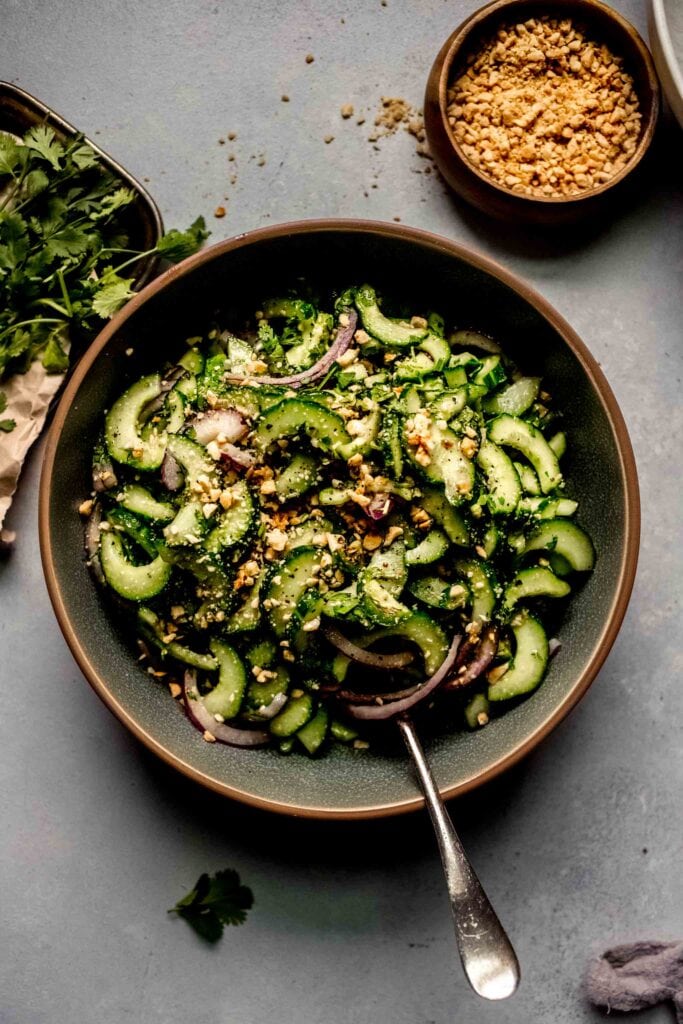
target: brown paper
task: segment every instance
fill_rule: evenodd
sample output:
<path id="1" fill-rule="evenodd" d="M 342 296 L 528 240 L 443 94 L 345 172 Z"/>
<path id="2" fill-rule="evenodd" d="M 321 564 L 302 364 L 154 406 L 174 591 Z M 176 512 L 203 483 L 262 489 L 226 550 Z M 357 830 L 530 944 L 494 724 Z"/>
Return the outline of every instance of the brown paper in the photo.
<path id="1" fill-rule="evenodd" d="M 8 531 L 2 531 L 4 520 L 9 509 L 15 492 L 23 463 L 31 446 L 43 429 L 51 401 L 63 382 L 64 374 L 47 374 L 39 359 L 33 363 L 25 374 L 16 374 L 0 385 L 0 389 L 7 398 L 7 406 L 0 418 L 15 420 L 16 427 L 9 433 L 0 432 L 0 530 L 6 535 L 4 539 L 9 541 Z"/>

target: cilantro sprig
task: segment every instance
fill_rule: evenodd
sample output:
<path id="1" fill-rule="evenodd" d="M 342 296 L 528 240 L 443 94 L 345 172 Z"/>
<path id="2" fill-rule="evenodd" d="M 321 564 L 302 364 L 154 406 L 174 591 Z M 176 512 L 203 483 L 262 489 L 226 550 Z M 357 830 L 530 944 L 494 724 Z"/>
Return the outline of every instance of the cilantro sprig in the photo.
<path id="1" fill-rule="evenodd" d="M 20 143 L 10 135 L 0 132 L 0 382 L 12 373 L 23 372 L 38 357 L 49 373 L 62 373 L 68 368 L 68 354 L 72 341 L 88 339 L 131 298 L 135 278 L 128 269 L 145 257 L 158 256 L 175 263 L 198 250 L 208 235 L 203 218 L 198 218 L 187 231 L 170 230 L 153 249 L 143 252 L 130 249 L 122 215 L 135 199 L 135 191 L 121 186 L 120 180 L 105 170 L 92 148 L 79 136 L 69 141 L 61 141 L 50 127 L 39 124 L 28 131 Z"/>
<path id="2" fill-rule="evenodd" d="M 215 942 L 222 937 L 225 925 L 240 925 L 246 920 L 247 911 L 253 906 L 253 894 L 249 888 L 241 884 L 239 874 L 231 868 L 217 872 L 212 878 L 207 874 L 202 874 L 192 890 L 172 908 L 167 912 L 176 914 L 181 917 L 201 936 L 209 942 Z"/>

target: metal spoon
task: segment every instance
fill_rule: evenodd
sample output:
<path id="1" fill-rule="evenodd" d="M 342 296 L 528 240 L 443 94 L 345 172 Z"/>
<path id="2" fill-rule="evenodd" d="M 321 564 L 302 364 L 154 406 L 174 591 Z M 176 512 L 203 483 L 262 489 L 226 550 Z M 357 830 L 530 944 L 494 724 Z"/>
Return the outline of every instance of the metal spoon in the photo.
<path id="1" fill-rule="evenodd" d="M 459 954 L 468 981 L 478 995 L 489 1000 L 500 1000 L 508 997 L 514 993 L 520 981 L 520 968 L 515 952 L 469 861 L 439 793 L 419 739 L 411 720 L 405 715 L 396 719 L 414 766 L 434 828 L 445 873 L 453 917 Z"/>

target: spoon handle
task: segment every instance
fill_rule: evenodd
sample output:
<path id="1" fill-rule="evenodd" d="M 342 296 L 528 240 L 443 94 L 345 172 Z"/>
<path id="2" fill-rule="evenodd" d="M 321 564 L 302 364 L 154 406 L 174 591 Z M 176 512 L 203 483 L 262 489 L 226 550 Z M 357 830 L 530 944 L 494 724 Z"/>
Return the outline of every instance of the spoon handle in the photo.
<path id="1" fill-rule="evenodd" d="M 446 877 L 458 948 L 467 979 L 475 992 L 484 998 L 492 1000 L 504 999 L 513 994 L 519 984 L 520 970 L 515 952 L 469 861 L 439 793 L 419 739 L 411 720 L 403 715 L 397 721 L 417 775 L 435 831 Z"/>

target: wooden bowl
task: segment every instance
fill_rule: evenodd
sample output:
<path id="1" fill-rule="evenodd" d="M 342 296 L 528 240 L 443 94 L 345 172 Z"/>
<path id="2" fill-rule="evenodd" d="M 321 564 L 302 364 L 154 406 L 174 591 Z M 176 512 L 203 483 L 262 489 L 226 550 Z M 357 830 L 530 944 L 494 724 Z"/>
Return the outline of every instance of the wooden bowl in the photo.
<path id="1" fill-rule="evenodd" d="M 79 504 L 91 489 L 91 453 L 106 409 L 127 385 L 185 350 L 184 339 L 256 308 L 265 295 L 283 292 L 301 277 L 321 293 L 365 279 L 419 307 L 439 309 L 452 322 L 467 324 L 499 338 L 520 368 L 543 376 L 561 408 L 566 409 L 570 444 L 563 467 L 580 503 L 582 521 L 599 552 L 595 568 L 564 610 L 557 634 L 563 645 L 543 684 L 529 698 L 477 733 L 453 730 L 446 717 L 424 733 L 437 784 L 445 798 L 464 793 L 512 765 L 550 733 L 589 688 L 616 637 L 631 592 L 638 552 L 639 512 L 637 475 L 628 434 L 614 397 L 599 366 L 569 325 L 529 286 L 493 262 L 444 238 L 403 226 L 350 220 L 321 220 L 272 226 L 213 245 L 166 272 L 138 295 L 106 326 L 82 359 L 64 393 L 47 444 L 40 494 L 40 541 L 46 581 L 59 624 L 78 663 L 96 692 L 126 727 L 167 763 L 214 791 L 272 811 L 316 818 L 352 819 L 398 814 L 424 805 L 393 730 L 363 753 L 337 746 L 325 758 L 283 757 L 272 749 L 243 750 L 205 742 L 161 683 L 155 683 L 138 661 L 133 627 L 114 613 L 112 599 L 97 588 L 85 563 Z"/>
<path id="2" fill-rule="evenodd" d="M 444 43 L 432 67 L 427 83 L 424 105 L 425 128 L 432 153 L 442 175 L 453 190 L 474 206 L 495 217 L 513 222 L 546 226 L 570 223 L 610 211 L 626 198 L 627 192 L 635 187 L 639 168 L 652 141 L 660 109 L 660 88 L 652 59 L 644 42 L 634 27 L 616 11 L 597 0 L 493 0 L 467 18 Z M 453 71 L 468 54 L 474 52 L 503 25 L 521 22 L 544 15 L 570 19 L 585 26 L 595 39 L 606 44 L 615 55 L 623 57 L 625 70 L 631 74 L 640 103 L 642 116 L 641 131 L 636 149 L 627 165 L 609 181 L 595 188 L 572 196 L 550 197 L 529 196 L 499 184 L 476 168 L 464 154 L 454 138 L 447 117 L 447 91 Z"/>

